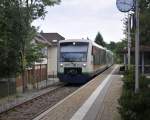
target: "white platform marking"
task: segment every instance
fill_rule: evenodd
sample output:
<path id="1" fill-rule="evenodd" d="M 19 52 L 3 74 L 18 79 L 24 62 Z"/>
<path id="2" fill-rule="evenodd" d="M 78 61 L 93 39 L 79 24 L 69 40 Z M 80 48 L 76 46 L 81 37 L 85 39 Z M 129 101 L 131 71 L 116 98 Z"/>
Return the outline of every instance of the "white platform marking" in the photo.
<path id="1" fill-rule="evenodd" d="M 102 91 L 103 89 L 109 81 L 110 78 L 112 74 L 117 68 L 118 67 L 117 65 L 114 69 L 106 78 L 97 88 L 92 94 L 85 102 L 78 110 L 73 116 L 71 119 L 72 120 L 83 120 L 86 115 L 91 107 L 92 107 L 93 104 L 99 95 Z"/>

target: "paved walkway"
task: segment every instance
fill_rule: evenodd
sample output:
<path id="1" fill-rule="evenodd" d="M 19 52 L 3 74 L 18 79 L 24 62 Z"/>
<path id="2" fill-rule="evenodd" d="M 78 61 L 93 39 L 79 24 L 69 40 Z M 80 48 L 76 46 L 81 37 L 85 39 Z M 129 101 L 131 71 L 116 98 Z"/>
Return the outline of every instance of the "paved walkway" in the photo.
<path id="1" fill-rule="evenodd" d="M 117 107 L 119 106 L 118 104 L 118 100 L 121 94 L 122 89 L 122 85 L 123 83 L 121 79 L 122 76 L 118 75 L 113 75 L 112 78 L 113 80 L 107 92 L 103 101 L 102 107 L 100 109 L 98 114 L 97 115 L 97 119 L 95 120 L 121 120 L 120 115 L 119 115 Z"/>

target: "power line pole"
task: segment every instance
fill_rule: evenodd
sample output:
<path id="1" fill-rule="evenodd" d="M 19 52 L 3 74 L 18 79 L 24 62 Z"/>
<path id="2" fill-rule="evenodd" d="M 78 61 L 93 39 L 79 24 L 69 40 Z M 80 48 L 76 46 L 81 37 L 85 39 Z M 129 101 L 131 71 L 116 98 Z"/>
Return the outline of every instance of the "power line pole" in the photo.
<path id="1" fill-rule="evenodd" d="M 136 27 L 135 42 L 135 93 L 138 93 L 139 91 L 139 0 L 136 0 L 136 5 L 135 6 L 136 12 L 135 10 L 136 14 Z"/>

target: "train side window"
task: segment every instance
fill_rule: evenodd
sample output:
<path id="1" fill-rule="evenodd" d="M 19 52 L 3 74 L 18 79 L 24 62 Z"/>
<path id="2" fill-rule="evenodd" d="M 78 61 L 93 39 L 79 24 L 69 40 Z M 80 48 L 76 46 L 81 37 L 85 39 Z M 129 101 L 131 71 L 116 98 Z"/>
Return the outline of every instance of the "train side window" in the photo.
<path id="1" fill-rule="evenodd" d="M 92 46 L 91 56 L 92 54 L 93 56 L 93 51 L 94 47 Z"/>
<path id="2" fill-rule="evenodd" d="M 90 54 L 95 55 L 96 53 L 96 49 L 93 45 L 92 48 L 92 53 Z"/>

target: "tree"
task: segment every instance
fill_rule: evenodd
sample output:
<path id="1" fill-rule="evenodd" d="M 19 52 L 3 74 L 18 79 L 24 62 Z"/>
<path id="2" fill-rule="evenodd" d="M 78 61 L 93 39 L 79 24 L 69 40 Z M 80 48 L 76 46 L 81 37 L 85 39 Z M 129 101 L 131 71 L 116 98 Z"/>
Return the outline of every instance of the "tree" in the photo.
<path id="1" fill-rule="evenodd" d="M 107 49 L 111 50 L 114 54 L 114 58 L 115 62 L 121 64 L 119 63 L 123 63 L 123 54 L 121 52 L 127 45 L 127 40 L 125 39 L 119 42 L 116 42 L 116 43 L 112 41 L 108 44 L 107 45 Z"/>
<path id="2" fill-rule="evenodd" d="M 28 58 L 32 58 L 28 56 L 32 56 L 36 62 L 37 58 L 38 59 L 37 55 L 33 54 L 36 52 L 33 50 L 38 49 L 34 47 L 36 46 L 31 45 L 31 42 L 35 36 L 37 31 L 35 27 L 31 26 L 31 23 L 35 20 L 39 18 L 44 18 L 47 12 L 46 11 L 46 6 L 52 6 L 56 4 L 59 4 L 60 0 L 1 0 L 0 3 L 0 13 L 1 11 L 0 18 L 0 59 L 0 77 L 14 77 L 19 73 L 20 73 L 24 74 L 25 68 L 34 61 L 33 60 Z"/>
<path id="3" fill-rule="evenodd" d="M 0 65 L 0 77 L 10 77 L 15 76 L 16 73 L 20 71 L 20 62 L 19 55 L 20 57 L 19 50 L 20 52 L 19 39 L 19 33 L 18 35 L 20 28 L 20 24 L 18 22 L 17 10 L 16 6 L 12 5 L 10 1 L 6 0 L 1 2 L 0 12 L 3 14 L 0 14 L 0 37 L 1 41 L 0 46 Z"/>
<path id="4" fill-rule="evenodd" d="M 29 45 L 27 50 L 26 53 L 26 59 L 27 65 L 25 66 L 30 67 L 32 67 L 33 66 L 35 62 L 42 62 L 42 58 L 43 58 L 47 57 L 43 55 L 45 54 L 42 53 L 42 50 L 44 47 L 45 46 L 39 43 L 35 43 L 37 44 L 31 44 Z"/>
<path id="5" fill-rule="evenodd" d="M 150 6 L 149 8 L 150 4 L 150 0 L 140 0 L 139 6 L 140 8 L 140 14 L 139 18 L 140 24 L 140 45 L 150 45 L 149 35 L 150 33 L 150 20 L 149 22 L 150 16 Z M 134 12 L 132 19 L 132 20 L 134 23 L 132 28 L 131 29 L 131 34 L 132 32 L 131 37 L 132 45 L 134 48 L 135 44 L 135 14 Z M 125 29 L 124 31 L 127 31 L 127 18 L 125 18 L 124 21 Z M 127 35 L 126 38 L 127 40 Z M 128 32 L 124 32 L 126 33 Z"/>
<path id="6" fill-rule="evenodd" d="M 150 16 L 150 6 L 149 8 L 150 4 L 150 0 L 140 0 L 140 7 L 139 5 L 140 9 L 140 40 L 141 44 L 146 45 L 150 45 L 149 34 L 150 36 L 150 20 L 149 22 Z"/>
<path id="7" fill-rule="evenodd" d="M 112 41 L 110 43 L 106 45 L 108 47 L 106 48 L 112 51 L 114 51 L 115 47 L 116 49 L 116 44 L 118 44 Z"/>
<path id="8" fill-rule="evenodd" d="M 100 45 L 104 47 L 106 46 L 106 44 L 103 39 L 102 34 L 101 36 L 100 32 L 98 32 L 95 39 L 95 42 Z"/>

